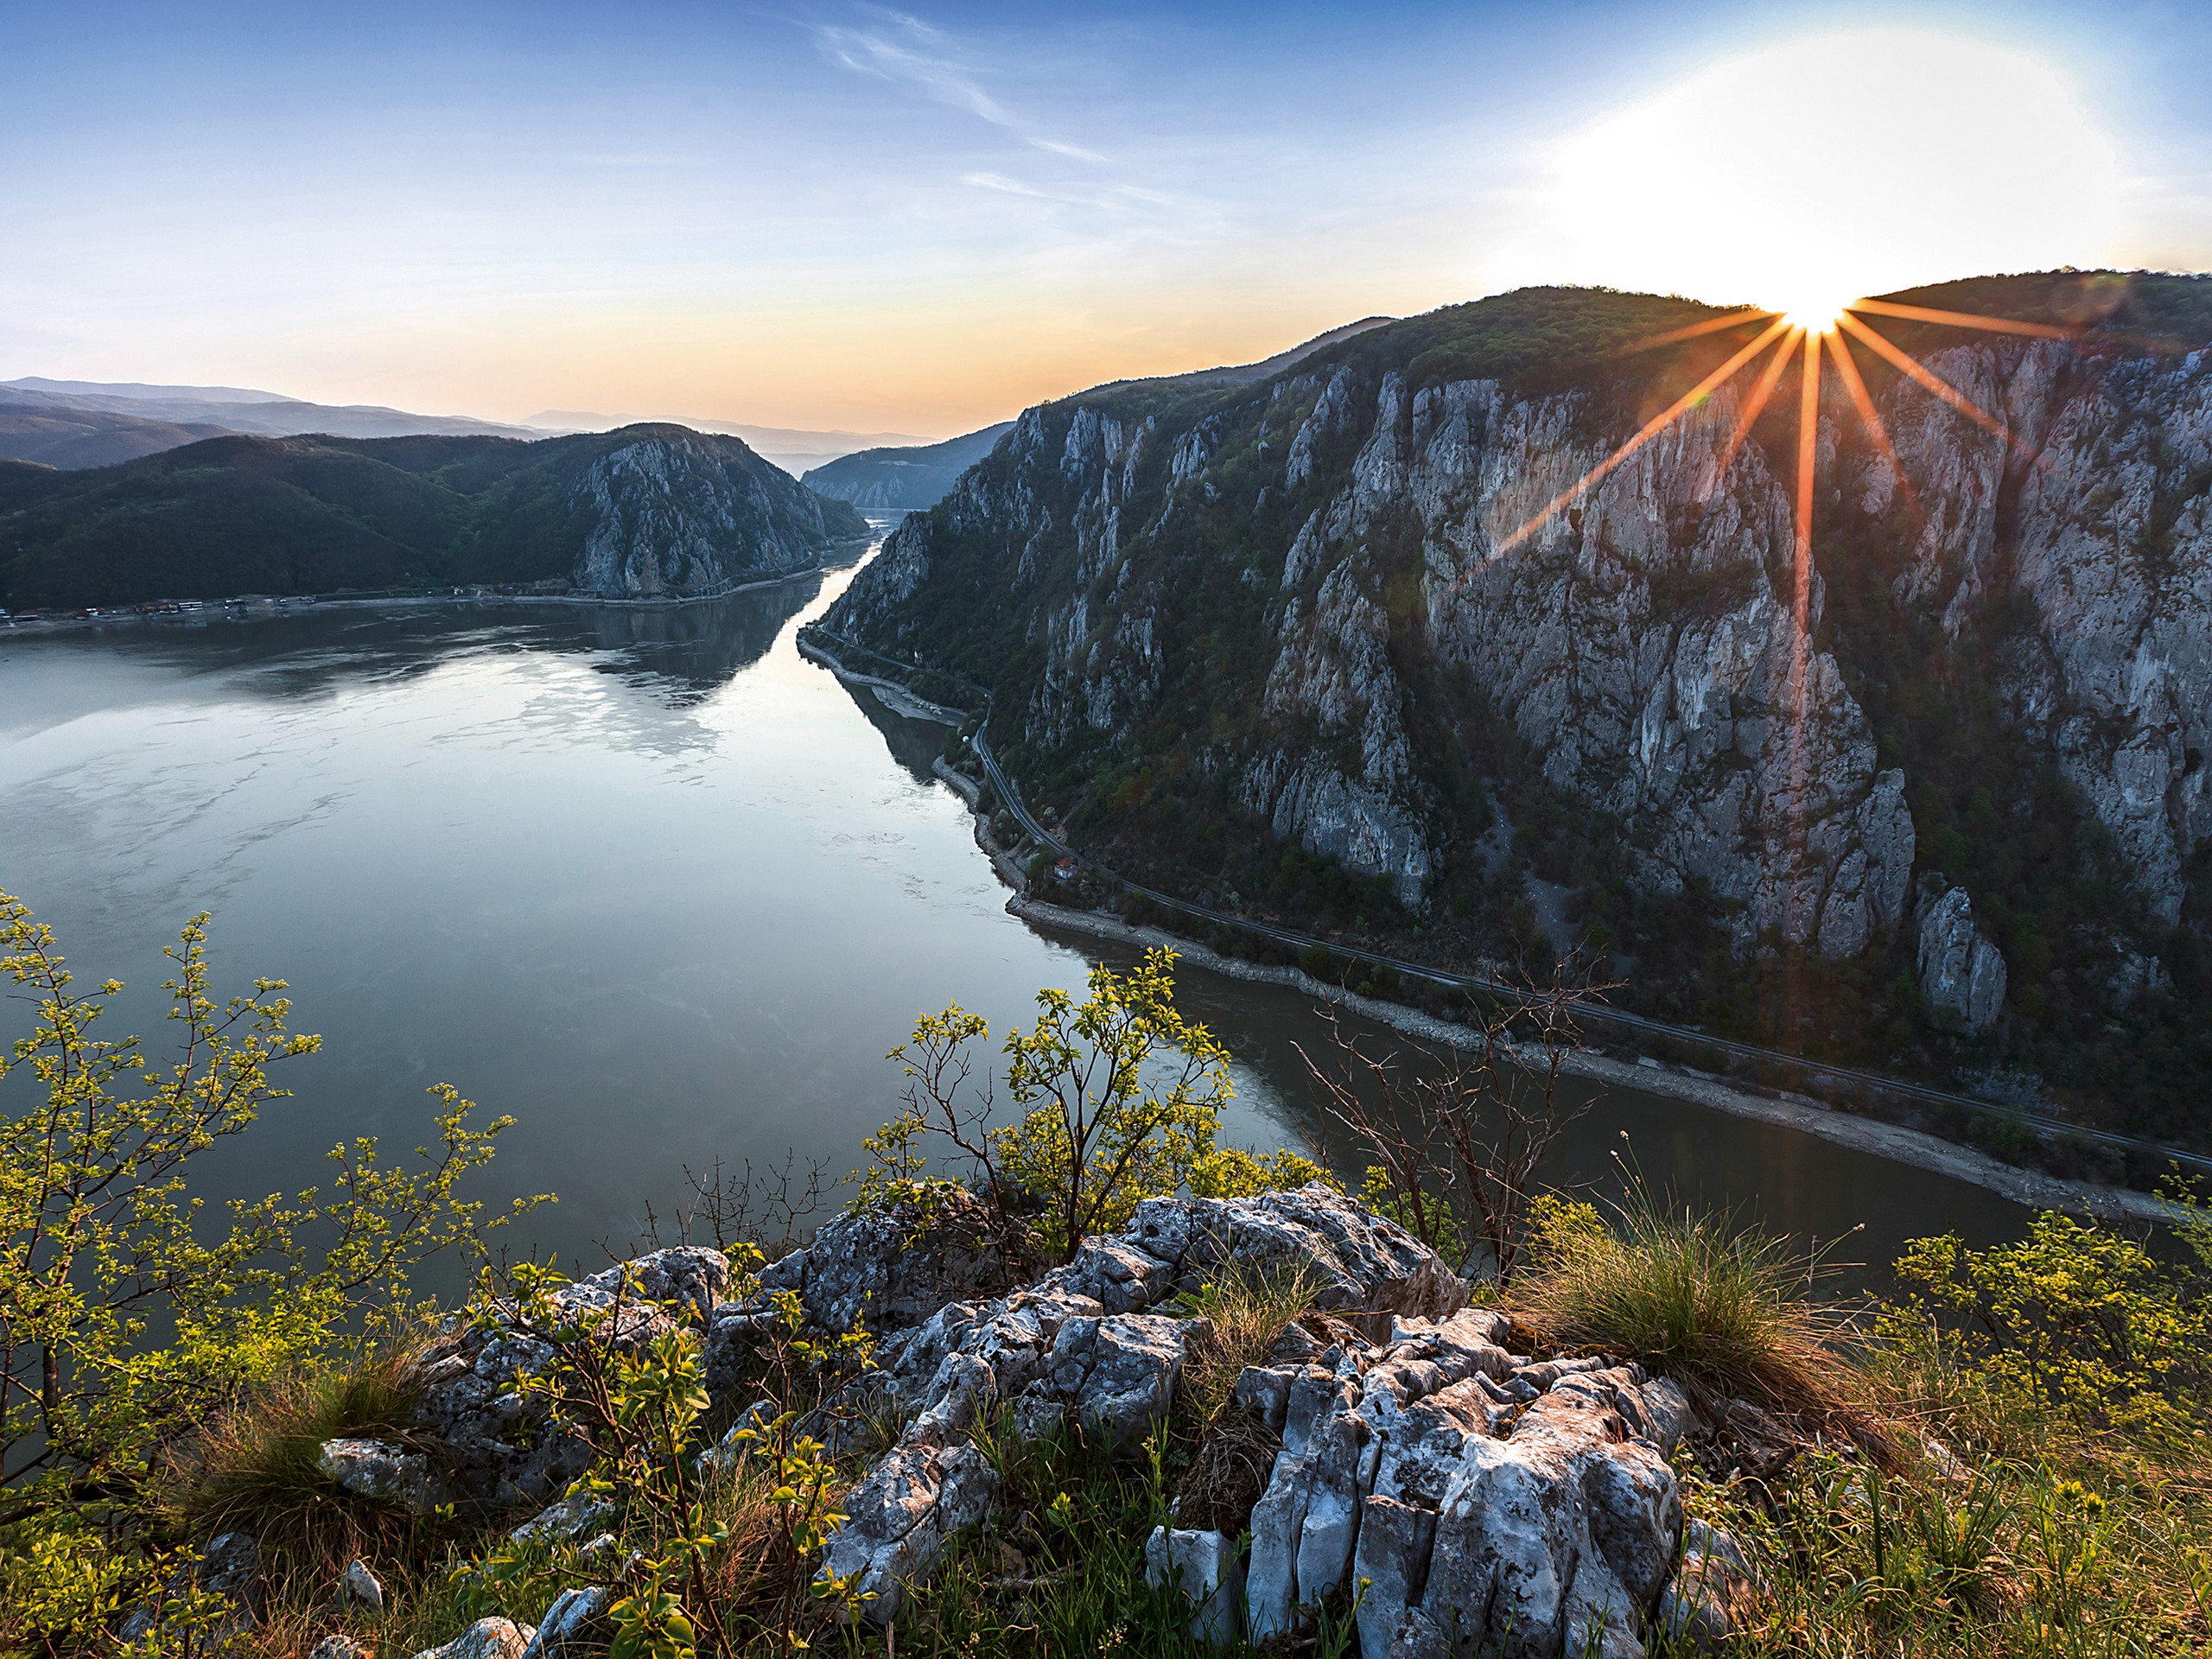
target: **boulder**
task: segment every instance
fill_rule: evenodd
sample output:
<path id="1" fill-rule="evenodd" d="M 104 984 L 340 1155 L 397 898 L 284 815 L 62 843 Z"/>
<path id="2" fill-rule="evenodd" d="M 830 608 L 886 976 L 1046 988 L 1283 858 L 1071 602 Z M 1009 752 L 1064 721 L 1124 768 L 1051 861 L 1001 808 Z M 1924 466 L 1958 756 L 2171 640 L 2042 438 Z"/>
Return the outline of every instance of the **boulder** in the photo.
<path id="1" fill-rule="evenodd" d="M 609 1602 L 609 1592 L 604 1586 L 592 1586 L 564 1590 L 549 1606 L 523 1653 L 523 1659 L 551 1659 L 572 1644 L 582 1645 L 587 1625 L 603 1612 Z"/>
<path id="2" fill-rule="evenodd" d="M 310 1649 L 309 1659 L 372 1659 L 372 1650 L 354 1637 L 342 1632 L 335 1632 L 325 1636 Z"/>
<path id="3" fill-rule="evenodd" d="M 356 1558 L 346 1567 L 340 1581 L 340 1598 L 341 1601 L 363 1608 L 371 1614 L 381 1613 L 385 1605 L 385 1593 L 380 1583 L 363 1560 Z"/>
<path id="4" fill-rule="evenodd" d="M 479 1620 L 449 1642 L 416 1655 L 414 1659 L 521 1659 L 537 1633 L 532 1627 L 518 1625 L 505 1618 L 489 1617 Z"/>
<path id="5" fill-rule="evenodd" d="M 231 1531 L 215 1536 L 208 1545 L 195 1572 L 200 1587 L 228 1599 L 243 1623 L 250 1624 L 260 1611 L 264 1588 L 262 1554 L 252 1535 L 241 1531 Z"/>
<path id="6" fill-rule="evenodd" d="M 1719 1649 L 1738 1630 L 1745 1604 L 1761 1588 L 1758 1578 L 1732 1537 L 1702 1520 L 1692 1519 L 1686 1525 L 1680 1571 L 1661 1598 L 1653 1618 L 1655 1627 L 1670 1639 L 1710 1651 Z"/>
<path id="7" fill-rule="evenodd" d="M 510 1541 L 519 1543 L 542 1541 L 570 1542 L 591 1535 L 613 1519 L 617 1506 L 605 1497 L 581 1490 L 562 1497 L 509 1533 Z"/>
<path id="8" fill-rule="evenodd" d="M 322 1472 L 341 1489 L 358 1497 L 398 1504 L 418 1515 L 429 1515 L 452 1498 L 451 1491 L 425 1456 L 386 1440 L 371 1438 L 340 1438 L 323 1442 L 317 1459 Z"/>
<path id="9" fill-rule="evenodd" d="M 1161 1526 L 1152 1532 L 1146 1545 L 1146 1582 L 1154 1588 L 1172 1584 L 1194 1609 L 1189 1628 L 1192 1637 L 1218 1647 L 1233 1646 L 1241 1619 L 1244 1572 L 1235 1540 L 1221 1531 L 1172 1529 Z"/>

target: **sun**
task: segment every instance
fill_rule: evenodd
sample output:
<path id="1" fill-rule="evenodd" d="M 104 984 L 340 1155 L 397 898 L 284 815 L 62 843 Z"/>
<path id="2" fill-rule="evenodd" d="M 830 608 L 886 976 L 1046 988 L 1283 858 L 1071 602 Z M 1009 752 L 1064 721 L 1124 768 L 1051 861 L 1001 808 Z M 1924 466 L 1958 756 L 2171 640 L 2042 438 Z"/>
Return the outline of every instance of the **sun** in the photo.
<path id="1" fill-rule="evenodd" d="M 1841 296 L 1809 291 L 1789 303 L 1775 308 L 1790 328 L 1815 335 L 1833 334 L 1840 327 L 1841 319 L 1858 296 Z"/>

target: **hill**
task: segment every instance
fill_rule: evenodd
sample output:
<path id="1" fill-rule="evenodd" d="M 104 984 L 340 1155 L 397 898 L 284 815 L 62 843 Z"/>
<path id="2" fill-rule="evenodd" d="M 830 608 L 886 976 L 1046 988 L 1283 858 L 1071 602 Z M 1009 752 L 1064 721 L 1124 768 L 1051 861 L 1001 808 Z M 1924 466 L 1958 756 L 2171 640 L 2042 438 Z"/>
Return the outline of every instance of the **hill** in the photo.
<path id="1" fill-rule="evenodd" d="M 935 505 L 968 467 L 983 457 L 1014 423 L 1006 422 L 929 446 L 869 448 L 849 454 L 804 473 L 803 481 L 821 494 L 868 510 L 924 509 Z"/>
<path id="2" fill-rule="evenodd" d="M 71 473 L 0 465 L 0 602 L 13 609 L 118 605 L 155 601 L 454 583 L 543 584 L 614 597 L 690 596 L 814 565 L 833 546 L 864 537 L 867 524 L 851 507 L 816 496 L 734 439 L 663 425 L 528 442 L 498 437 L 216 437 L 114 467 Z"/>

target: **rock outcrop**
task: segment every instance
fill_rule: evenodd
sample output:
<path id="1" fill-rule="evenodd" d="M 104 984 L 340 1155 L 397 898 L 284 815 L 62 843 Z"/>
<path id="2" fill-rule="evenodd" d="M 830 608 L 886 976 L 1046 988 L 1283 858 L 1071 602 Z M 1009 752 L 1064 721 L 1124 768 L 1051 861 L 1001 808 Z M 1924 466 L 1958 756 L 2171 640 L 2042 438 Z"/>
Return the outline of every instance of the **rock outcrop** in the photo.
<path id="1" fill-rule="evenodd" d="M 1002 1496 L 996 1465 L 976 1432 L 1035 1438 L 1073 1420 L 1118 1447 L 1132 1446 L 1176 1408 L 1185 1364 L 1211 1329 L 1179 1299 L 1230 1274 L 1299 1269 L 1317 1287 L 1313 1307 L 1235 1381 L 1224 1423 L 1267 1453 L 1263 1478 L 1239 1500 L 1213 1494 L 1149 1540 L 1146 1576 L 1188 1599 L 1193 1633 L 1217 1643 L 1298 1634 L 1325 1608 L 1355 1615 L 1363 1659 L 1444 1659 L 1476 1650 L 1509 1659 L 1641 1659 L 1654 1629 L 1707 1641 L 1724 1637 L 1757 1580 L 1738 1550 L 1718 1533 L 1694 1531 L 1684 1569 L 1682 1506 L 1668 1458 L 1694 1414 L 1675 1385 L 1599 1356 L 1539 1359 L 1510 1351 L 1507 1319 L 1468 1305 L 1468 1287 L 1406 1231 L 1325 1185 L 1238 1199 L 1152 1198 L 1114 1236 L 1087 1239 L 1073 1261 L 1010 1291 L 924 1306 L 993 1276 L 949 1234 L 901 1254 L 896 1220 L 849 1212 L 763 1275 L 798 1295 L 810 1326 L 873 1307 L 895 1312 L 864 1385 L 880 1389 L 906 1427 L 844 1497 L 820 1564 L 878 1622 L 895 1618 L 958 1533 L 989 1518 Z M 512 1313 L 432 1357 L 423 1437 L 459 1487 L 504 1502 L 543 1492 L 575 1459 L 512 1402 L 515 1373 L 545 1363 L 544 1332 Z M 559 1320 L 587 1309 L 614 1313 L 618 1341 L 650 1340 L 678 1311 L 735 1343 L 773 1303 L 728 1301 L 728 1267 L 715 1251 L 663 1250 L 563 1290 Z M 487 1618 L 432 1652 L 435 1659 L 547 1659 L 597 1633 L 609 1593 L 587 1585 L 561 1592 L 534 1628 Z M 575 1540 L 608 1518 L 597 1498 L 558 1501 L 516 1531 L 518 1539 Z"/>
<path id="2" fill-rule="evenodd" d="M 1255 1641 L 1295 1631 L 1324 1604 L 1353 1605 L 1365 1659 L 1422 1659 L 1474 1650 L 1543 1659 L 1570 1652 L 1641 1659 L 1644 1631 L 1673 1579 L 1683 1517 L 1668 1457 L 1692 1414 L 1678 1388 L 1599 1358 L 1537 1361 L 1506 1351 L 1503 1318 L 1465 1306 L 1466 1287 L 1408 1235 L 1319 1186 L 1244 1200 L 1147 1202 L 1120 1235 L 1088 1241 L 1076 1262 L 990 1303 L 950 1306 L 884 1350 L 887 1386 L 911 1420 L 904 1436 L 843 1501 L 850 1517 L 828 1544 L 823 1570 L 868 1594 L 870 1618 L 895 1617 L 907 1582 L 926 1575 L 954 1533 L 986 1517 L 997 1497 L 997 1476 L 969 1436 L 988 1413 L 1018 1434 L 1038 1435 L 1072 1414 L 1117 1443 L 1130 1443 L 1167 1412 L 1197 1321 L 1158 1310 L 1225 1266 L 1315 1262 L 1324 1270 L 1326 1344 L 1299 1328 L 1236 1382 L 1236 1405 L 1280 1443 L 1250 1518 L 1249 1564 L 1227 1529 L 1160 1529 L 1147 1546 L 1147 1579 L 1178 1583 L 1192 1604 L 1193 1632 L 1220 1642 L 1241 1627 Z"/>
<path id="3" fill-rule="evenodd" d="M 1473 1310 L 1451 1319 L 1400 1321 L 1388 1344 L 1331 1347 L 1301 1360 L 1247 1371 L 1237 1390 L 1281 1436 L 1282 1447 L 1250 1520 L 1252 1547 L 1245 1587 L 1248 1631 L 1255 1642 L 1291 1631 L 1325 1602 L 1357 1603 L 1363 1653 L 1370 1659 L 1491 1651 L 1516 1659 L 1567 1653 L 1641 1657 L 1643 1627 L 1671 1573 L 1682 1514 L 1668 1458 L 1690 1414 L 1675 1386 L 1599 1359 L 1541 1363 L 1503 1351 L 1504 1319 Z"/>
<path id="4" fill-rule="evenodd" d="M 899 1444 L 843 1502 L 849 1518 L 827 1547 L 823 1571 L 873 1595 L 872 1617 L 895 1615 L 904 1580 L 926 1573 L 950 1533 L 987 1514 L 996 1489 L 995 1475 L 968 1437 L 982 1417 L 1003 1411 L 1019 1433 L 1035 1437 L 1073 1416 L 1119 1446 L 1138 1440 L 1170 1409 L 1195 1321 L 1150 1311 L 1234 1262 L 1255 1269 L 1308 1264 L 1322 1274 L 1321 1304 L 1366 1319 L 1448 1313 L 1465 1303 L 1466 1286 L 1408 1233 L 1323 1186 L 1242 1200 L 1147 1200 L 1120 1235 L 1087 1240 L 1074 1262 L 1014 1294 L 983 1303 L 953 1303 L 880 1351 L 884 1387 L 910 1421 Z"/>
<path id="5" fill-rule="evenodd" d="M 1995 1023 L 2004 1004 L 2008 974 L 2001 953 L 1980 931 L 1974 918 L 1970 895 L 1964 887 L 1953 887 L 1923 903 L 1916 957 L 1921 991 L 1929 1007 L 1972 1033 L 1984 1032 Z"/>
<path id="6" fill-rule="evenodd" d="M 499 1507 L 543 1505 L 561 1496 L 588 1465 L 588 1454 L 575 1439 L 547 1430 L 543 1406 L 516 1388 L 518 1376 L 538 1374 L 556 1356 L 547 1332 L 512 1309 L 499 1309 L 488 1325 L 455 1325 L 417 1359 L 423 1390 L 414 1418 L 418 1437 L 437 1446 L 435 1502 L 451 1497 Z M 663 1304 L 689 1304 L 708 1320 L 732 1282 L 728 1261 L 717 1251 L 695 1246 L 661 1250 L 575 1282 L 555 1294 L 550 1318 L 555 1325 L 575 1322 L 593 1311 L 608 1316 L 607 1334 L 624 1345 L 642 1344 L 673 1327 L 674 1319 Z M 416 1473 L 431 1474 L 430 1459 L 375 1441 L 333 1441 L 323 1449 L 326 1470 L 352 1490 L 416 1501 Z"/>

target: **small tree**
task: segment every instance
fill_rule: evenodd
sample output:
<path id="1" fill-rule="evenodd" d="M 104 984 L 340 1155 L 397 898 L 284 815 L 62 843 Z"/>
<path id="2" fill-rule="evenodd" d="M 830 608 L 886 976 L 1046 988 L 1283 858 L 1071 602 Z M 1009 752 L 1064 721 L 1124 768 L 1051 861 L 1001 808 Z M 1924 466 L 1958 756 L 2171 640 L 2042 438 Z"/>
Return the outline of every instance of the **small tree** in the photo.
<path id="1" fill-rule="evenodd" d="M 1155 949 L 1125 976 L 1100 963 L 1090 973 L 1089 995 L 1080 1004 L 1061 989 L 1039 991 L 1039 1015 L 1032 1029 L 1008 1033 L 1005 1089 L 1023 1116 L 1014 1124 L 994 1126 L 994 1082 L 988 1073 L 976 1081 L 971 1046 L 988 1034 L 987 1022 L 955 1005 L 917 1022 L 912 1039 L 891 1054 L 905 1072 L 904 1112 L 866 1143 L 876 1162 L 861 1174 L 861 1203 L 928 1202 L 945 1188 L 929 1178 L 934 1141 L 944 1141 L 972 1167 L 1002 1227 L 1011 1236 L 1025 1199 L 1039 1209 L 1034 1230 L 1053 1261 L 1070 1261 L 1086 1236 L 1121 1225 L 1143 1198 L 1175 1192 L 1199 1160 L 1214 1151 L 1221 1111 L 1230 1096 L 1227 1053 L 1203 1026 L 1186 1021 L 1173 1003 L 1173 952 Z"/>
<path id="2" fill-rule="evenodd" d="M 1517 997 L 1479 1012 L 1472 1044 L 1440 1051 L 1414 1044 L 1412 1065 L 1396 1051 L 1377 1052 L 1363 1038 L 1344 1036 L 1331 1012 L 1334 1064 L 1325 1070 L 1300 1047 L 1300 1054 L 1324 1093 L 1328 1109 L 1376 1161 L 1369 1169 L 1364 1197 L 1469 1274 L 1486 1251 L 1500 1286 L 1510 1281 L 1525 1253 L 1536 1170 L 1563 1129 L 1586 1109 L 1562 1105 L 1558 1087 L 1567 1058 L 1581 1043 L 1576 1013 L 1608 988 L 1576 984 L 1562 963 L 1547 984 L 1531 982 Z"/>
<path id="3" fill-rule="evenodd" d="M 166 985 L 181 1041 L 174 1064 L 155 1065 L 135 1037 L 109 1043 L 92 1034 L 120 982 L 76 993 L 50 931 L 15 898 L 0 893 L 0 969 L 36 1002 L 35 1027 L 0 1060 L 0 1084 L 18 1072 L 36 1079 L 26 1101 L 0 1095 L 0 1526 L 52 1511 L 126 1506 L 141 1493 L 163 1446 L 245 1392 L 313 1359 L 341 1328 L 404 1315 L 408 1271 L 426 1256 L 450 1249 L 480 1249 L 482 1235 L 529 1205 L 492 1217 L 457 1195 L 461 1179 L 492 1157 L 493 1140 L 512 1120 L 469 1128 L 470 1103 L 439 1085 L 438 1145 L 416 1171 L 382 1167 L 369 1136 L 336 1147 L 332 1193 L 233 1201 L 219 1224 L 187 1190 L 187 1167 L 201 1152 L 249 1128 L 263 1107 L 289 1093 L 270 1083 L 271 1067 L 315 1052 L 320 1039 L 286 1032 L 283 981 L 256 980 L 251 994 L 218 1005 L 210 994 L 203 912 L 168 954 L 178 972 Z"/>

